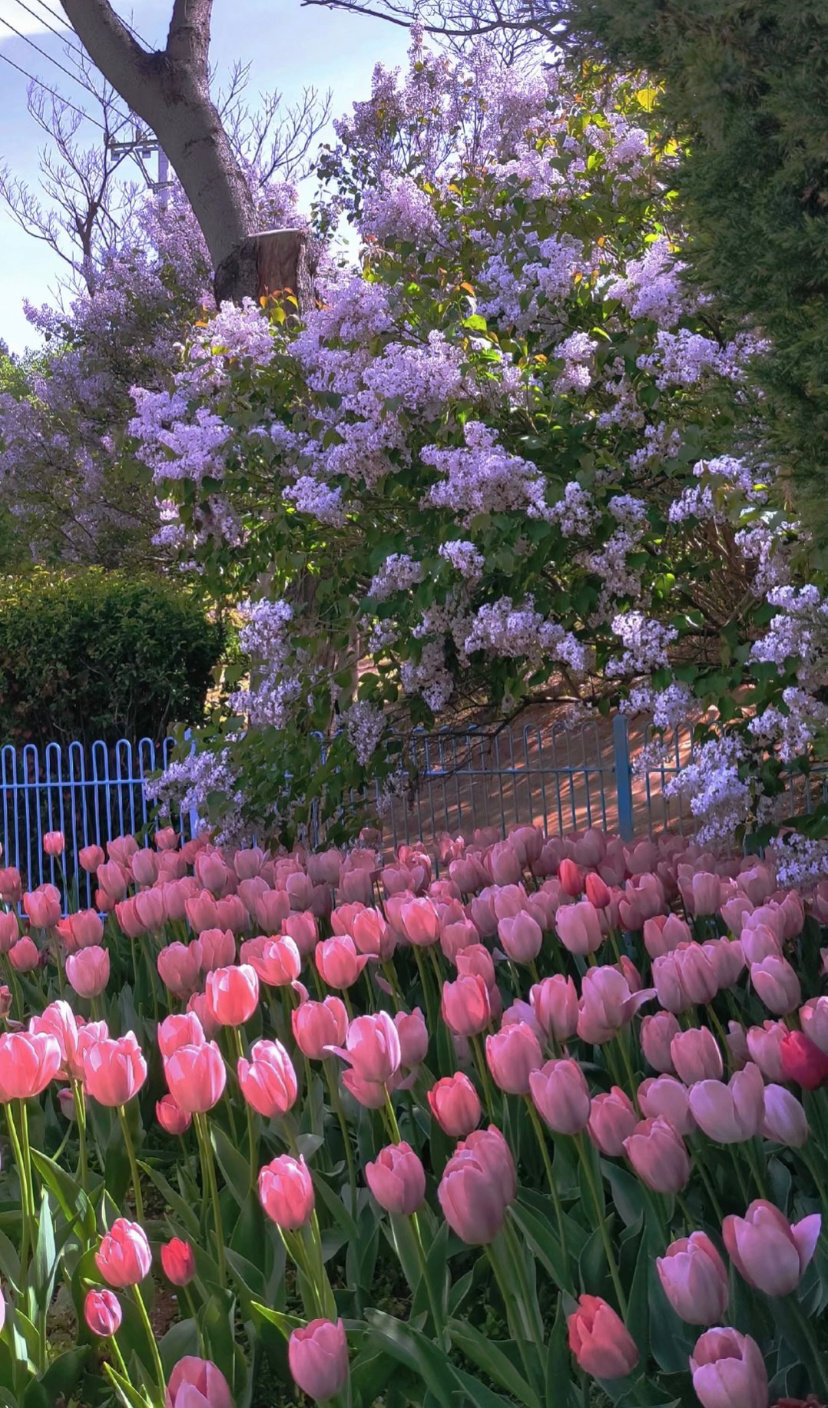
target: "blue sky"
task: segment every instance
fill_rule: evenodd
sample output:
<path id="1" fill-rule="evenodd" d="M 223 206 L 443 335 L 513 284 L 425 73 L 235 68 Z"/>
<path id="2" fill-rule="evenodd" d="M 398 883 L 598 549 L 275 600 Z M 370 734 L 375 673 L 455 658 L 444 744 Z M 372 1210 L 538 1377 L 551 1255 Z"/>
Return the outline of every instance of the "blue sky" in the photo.
<path id="1" fill-rule="evenodd" d="M 316 8 L 302 8 L 297 0 L 215 0 L 211 54 L 219 75 L 236 59 L 251 63 L 251 93 L 279 87 L 287 104 L 299 96 L 306 85 L 333 90 L 333 116 L 339 116 L 354 100 L 367 97 L 374 63 L 380 61 L 392 67 L 403 63 L 408 40 L 405 31 L 377 20 Z M 21 309 L 24 297 L 37 304 L 48 301 L 62 264 L 46 246 L 23 233 L 0 205 L 0 336 L 15 352 L 38 342 Z M 60 63 L 66 63 L 61 40 L 48 26 L 62 27 L 60 0 L 0 0 L 0 53 L 83 107 L 89 96 L 30 45 L 35 44 Z M 0 163 L 35 186 L 37 174 L 37 153 L 45 138 L 26 110 L 27 79 L 0 60 Z M 115 7 L 150 43 L 163 44 L 172 0 L 115 0 Z M 9 24 L 26 35 L 20 39 L 8 29 Z M 97 130 L 88 128 L 91 139 Z"/>

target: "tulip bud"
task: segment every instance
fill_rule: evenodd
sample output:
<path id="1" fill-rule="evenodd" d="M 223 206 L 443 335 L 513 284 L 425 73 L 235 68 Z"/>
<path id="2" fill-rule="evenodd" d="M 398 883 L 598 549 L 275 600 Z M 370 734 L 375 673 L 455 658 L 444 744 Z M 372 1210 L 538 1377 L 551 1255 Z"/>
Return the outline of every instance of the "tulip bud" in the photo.
<path id="1" fill-rule="evenodd" d="M 150 1247 L 145 1232 L 141 1226 L 124 1218 L 117 1218 L 102 1239 L 100 1247 L 95 1254 L 95 1261 L 99 1272 L 108 1285 L 117 1288 L 136 1285 L 149 1274 L 152 1259 Z"/>
<path id="2" fill-rule="evenodd" d="M 768 1401 L 768 1384 L 767 1373 L 761 1351 L 757 1343 L 748 1335 L 743 1335 L 734 1329 L 717 1327 L 707 1331 L 697 1340 L 690 1362 L 694 1390 L 704 1408 L 766 1408 Z"/>
<path id="3" fill-rule="evenodd" d="M 163 1129 L 170 1135 L 179 1136 L 185 1132 L 192 1122 L 192 1117 L 190 1113 L 182 1110 L 171 1094 L 166 1094 L 156 1104 L 156 1116 Z"/>
<path id="4" fill-rule="evenodd" d="M 680 1030 L 677 1018 L 671 1012 L 662 1011 L 644 1017 L 641 1022 L 640 1037 L 643 1053 L 650 1066 L 660 1073 L 671 1073 L 675 1070 L 670 1046 L 674 1037 Z"/>
<path id="5" fill-rule="evenodd" d="M 765 1087 L 762 1131 L 763 1137 L 793 1148 L 802 1148 L 807 1141 L 809 1134 L 809 1126 L 803 1106 L 790 1091 L 778 1084 L 771 1083 Z"/>
<path id="6" fill-rule="evenodd" d="M 102 1338 L 107 1338 L 116 1334 L 122 1322 L 122 1312 L 119 1301 L 110 1289 L 94 1288 L 87 1293 L 84 1303 L 84 1317 L 87 1325 L 93 1334 Z"/>
<path id="7" fill-rule="evenodd" d="M 597 1094 L 591 1101 L 587 1131 L 592 1141 L 602 1154 L 611 1157 L 620 1157 L 624 1151 L 624 1140 L 631 1135 L 638 1121 L 638 1117 L 628 1095 L 619 1087 L 613 1086 L 610 1092 Z"/>
<path id="8" fill-rule="evenodd" d="M 712 1032 L 707 1028 L 693 1028 L 677 1033 L 672 1039 L 670 1049 L 673 1065 L 681 1080 L 688 1086 L 703 1080 L 720 1080 L 723 1073 L 723 1063 L 720 1049 Z"/>
<path id="9" fill-rule="evenodd" d="M 91 947 L 83 948 L 67 957 L 66 962 L 66 976 L 73 990 L 81 997 L 90 999 L 99 995 L 106 988 L 110 974 L 110 956 L 107 950 L 97 945 Z"/>
<path id="10" fill-rule="evenodd" d="M 724 1219 L 722 1233 L 726 1248 L 736 1268 L 749 1284 L 770 1296 L 789 1295 L 796 1289 L 807 1266 L 813 1257 L 821 1228 L 821 1214 L 812 1214 L 792 1226 L 777 1208 L 765 1200 L 759 1199 L 751 1203 L 743 1218 L 729 1216 Z"/>
<path id="11" fill-rule="evenodd" d="M 192 1281 L 196 1273 L 194 1252 L 192 1247 L 189 1243 L 178 1238 L 174 1238 L 161 1247 L 161 1262 L 164 1273 L 169 1281 L 176 1286 L 185 1286 Z"/>
<path id="12" fill-rule="evenodd" d="M 291 1331 L 288 1347 L 288 1360 L 290 1371 L 299 1389 L 318 1402 L 324 1402 L 336 1396 L 345 1386 L 348 1376 L 348 1357 L 346 1336 L 342 1320 L 332 1322 L 317 1318 L 304 1327 Z"/>
<path id="13" fill-rule="evenodd" d="M 625 1152 L 636 1173 L 651 1191 L 677 1193 L 685 1187 L 690 1177 L 690 1159 L 682 1138 L 667 1120 L 660 1116 L 642 1121 L 624 1142 Z"/>
<path id="14" fill-rule="evenodd" d="M 211 1408 L 234 1408 L 235 1401 L 226 1378 L 213 1362 L 193 1356 L 185 1356 L 178 1360 L 170 1375 L 166 1389 L 165 1408 Z"/>
<path id="15" fill-rule="evenodd" d="M 444 1133 L 453 1138 L 465 1138 L 479 1123 L 482 1111 L 480 1099 L 469 1078 L 464 1073 L 458 1073 L 453 1076 L 441 1078 L 428 1092 L 428 1100 L 431 1111 Z"/>
<path id="16" fill-rule="evenodd" d="M 579 1297 L 577 1311 L 567 1317 L 568 1339 L 569 1346 L 580 1368 L 595 1378 L 609 1380 L 619 1379 L 632 1372 L 640 1358 L 635 1343 L 618 1315 L 606 1301 L 599 1297 L 584 1294 Z"/>
<path id="17" fill-rule="evenodd" d="M 253 967 L 242 964 L 213 970 L 207 976 L 206 984 L 207 1006 L 213 1020 L 222 1025 L 237 1027 L 248 1021 L 258 1005 L 259 995 L 259 979 Z"/>
<path id="18" fill-rule="evenodd" d="M 590 1096 L 585 1076 L 578 1062 L 569 1058 L 548 1061 L 538 1070 L 531 1071 L 529 1082 L 532 1101 L 548 1126 L 555 1132 L 565 1134 L 574 1134 L 587 1127 L 590 1114 Z"/>
<path id="19" fill-rule="evenodd" d="M 309 1223 L 314 1207 L 314 1194 L 311 1176 L 304 1159 L 296 1159 L 288 1155 L 283 1155 L 274 1159 L 260 1171 L 258 1179 L 259 1198 L 266 1213 L 282 1231 L 293 1231 Z"/>
<path id="20" fill-rule="evenodd" d="M 698 1325 L 711 1325 L 723 1319 L 729 1296 L 727 1272 L 721 1257 L 710 1239 L 703 1232 L 693 1232 L 690 1237 L 677 1240 L 668 1247 L 664 1257 L 655 1259 L 658 1275 L 666 1297 L 676 1314 L 687 1323 Z"/>
<path id="21" fill-rule="evenodd" d="M 487 1037 L 485 1045 L 487 1064 L 494 1080 L 499 1089 L 511 1094 L 528 1095 L 530 1074 L 540 1068 L 543 1058 L 537 1037 L 527 1023 L 519 1022 L 501 1028 L 499 1033 Z"/>
<path id="22" fill-rule="evenodd" d="M 373 1196 L 384 1210 L 397 1215 L 412 1215 L 421 1205 L 425 1196 L 426 1177 L 422 1162 L 409 1144 L 404 1142 L 383 1148 L 375 1161 L 366 1163 L 366 1179 Z"/>
<path id="23" fill-rule="evenodd" d="M 265 1118 L 282 1117 L 291 1109 L 297 1097 L 298 1089 L 296 1074 L 290 1056 L 279 1041 L 259 1040 L 251 1048 L 251 1061 L 241 1058 L 238 1062 L 238 1078 L 242 1094 L 249 1105 Z"/>

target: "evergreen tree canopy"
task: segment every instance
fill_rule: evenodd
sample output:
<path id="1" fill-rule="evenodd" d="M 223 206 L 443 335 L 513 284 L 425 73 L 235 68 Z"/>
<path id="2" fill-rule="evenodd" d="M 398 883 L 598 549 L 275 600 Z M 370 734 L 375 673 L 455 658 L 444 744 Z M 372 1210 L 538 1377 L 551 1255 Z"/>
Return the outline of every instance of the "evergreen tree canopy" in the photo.
<path id="1" fill-rule="evenodd" d="M 773 343 L 758 372 L 772 412 L 775 457 L 817 506 L 824 484 L 828 421 L 828 103 L 828 9 L 822 0 L 587 0 L 550 0 L 570 44 L 623 70 L 645 69 L 663 85 L 656 103 L 660 130 L 667 124 L 689 139 L 677 176 L 692 269 L 724 311 L 759 326 Z M 828 516 L 819 504 L 822 525 Z"/>

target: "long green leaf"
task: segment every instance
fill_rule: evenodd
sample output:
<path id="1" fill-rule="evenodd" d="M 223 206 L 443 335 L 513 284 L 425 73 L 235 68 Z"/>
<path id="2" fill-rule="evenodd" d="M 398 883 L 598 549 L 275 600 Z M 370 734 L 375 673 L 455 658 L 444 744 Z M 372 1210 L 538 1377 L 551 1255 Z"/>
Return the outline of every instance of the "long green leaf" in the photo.
<path id="1" fill-rule="evenodd" d="M 517 1370 L 511 1358 L 493 1341 L 467 1322 L 453 1320 L 447 1325 L 451 1339 L 471 1361 L 478 1365 L 490 1378 L 517 1397 L 528 1408 L 541 1408 L 540 1400 L 535 1390 Z"/>

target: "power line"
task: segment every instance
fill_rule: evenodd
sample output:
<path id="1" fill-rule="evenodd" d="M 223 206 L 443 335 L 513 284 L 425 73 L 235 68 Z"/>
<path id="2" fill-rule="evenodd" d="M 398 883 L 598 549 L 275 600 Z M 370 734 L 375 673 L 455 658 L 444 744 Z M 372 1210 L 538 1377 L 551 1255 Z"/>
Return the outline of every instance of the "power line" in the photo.
<path id="1" fill-rule="evenodd" d="M 11 32 L 26 43 L 34 50 L 94 97 L 100 102 L 100 96 L 89 83 L 85 82 L 83 78 L 62 64 L 32 40 L 3 17 L 0 17 L 0 23 L 4 24 Z M 125 123 L 133 120 L 130 116 L 121 112 L 112 104 L 113 114 Z"/>
<path id="2" fill-rule="evenodd" d="M 49 23 L 45 17 L 33 9 L 23 0 L 15 0 L 16 3 L 37 21 L 41 25 L 63 40 L 67 48 L 83 58 L 83 51 L 69 40 L 65 30 L 61 30 Z M 52 15 L 52 11 L 46 11 L 47 14 Z M 70 27 L 69 32 L 72 32 Z"/>
<path id="3" fill-rule="evenodd" d="M 58 93 L 41 79 L 32 74 L 12 60 L 0 49 L 0 61 L 4 61 L 18 72 L 53 96 L 57 100 L 106 133 L 106 128 L 83 109 L 79 107 Z"/>

